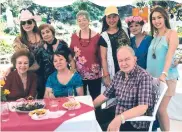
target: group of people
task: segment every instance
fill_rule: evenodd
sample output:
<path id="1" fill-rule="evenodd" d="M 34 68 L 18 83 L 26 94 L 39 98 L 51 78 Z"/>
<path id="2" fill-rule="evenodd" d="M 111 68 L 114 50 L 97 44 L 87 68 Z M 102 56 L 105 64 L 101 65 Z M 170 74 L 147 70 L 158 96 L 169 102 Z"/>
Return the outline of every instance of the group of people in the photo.
<path id="1" fill-rule="evenodd" d="M 88 90 L 94 101 L 97 119 L 103 130 L 114 131 L 122 130 L 127 131 L 147 131 L 149 126 L 148 122 L 125 122 L 125 120 L 142 115 L 151 115 L 154 108 L 156 97 L 153 87 L 153 77 L 157 78 L 161 81 L 166 82 L 168 86 L 168 90 L 159 108 L 158 114 L 161 130 L 169 131 L 169 119 L 167 113 L 167 107 L 171 98 L 175 93 L 175 89 L 178 76 L 178 72 L 174 62 L 174 55 L 179 43 L 176 31 L 170 29 L 169 18 L 168 14 L 163 8 L 159 7 L 154 8 L 150 14 L 151 35 L 142 32 L 142 28 L 145 22 L 140 16 L 131 16 L 125 19 L 129 30 L 128 34 L 123 30 L 118 10 L 115 6 L 110 6 L 105 9 L 103 20 L 102 30 L 100 34 L 90 29 L 89 24 L 90 20 L 88 12 L 82 10 L 77 13 L 76 18 L 77 23 L 80 29 L 72 35 L 70 47 L 65 41 L 56 39 L 54 27 L 49 24 L 42 24 L 38 28 L 36 22 L 39 18 L 29 10 L 24 8 L 20 13 L 20 21 L 21 35 L 16 38 L 13 44 L 15 51 L 11 59 L 13 66 L 10 73 L 6 76 L 6 83 L 3 88 L 9 89 L 11 93 L 7 96 L 8 100 L 21 100 L 31 96 L 35 98 L 52 98 L 68 96 L 68 90 L 73 89 L 76 96 L 86 95 Z M 114 97 L 115 101 L 109 105 L 106 109 L 100 109 L 101 104 Z M 106 90 L 101 94 L 102 79 Z M 135 36 L 130 38 L 130 33 Z"/>

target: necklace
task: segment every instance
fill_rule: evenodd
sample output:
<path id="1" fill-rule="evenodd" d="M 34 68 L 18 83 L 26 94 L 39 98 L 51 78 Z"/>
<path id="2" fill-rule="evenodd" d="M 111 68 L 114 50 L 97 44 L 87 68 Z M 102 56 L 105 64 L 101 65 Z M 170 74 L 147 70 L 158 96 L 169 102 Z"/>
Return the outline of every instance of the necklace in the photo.
<path id="1" fill-rule="evenodd" d="M 152 48 L 153 53 L 152 54 L 152 58 L 155 59 L 156 59 L 156 52 L 155 54 L 156 49 L 162 38 L 161 36 L 159 40 L 157 44 L 156 42 L 157 38 L 155 38 L 155 40 L 154 44 Z"/>
<path id="2" fill-rule="evenodd" d="M 157 38 L 156 36 L 152 49 L 153 53 L 152 54 L 152 58 L 155 59 L 157 58 L 155 51 L 156 53 L 156 49 L 160 42 L 162 38 L 162 36 L 161 36 L 158 42 L 159 43 L 156 43 L 157 41 L 156 42 Z M 167 28 L 164 32 L 164 36 L 166 34 L 167 30 Z M 159 35 L 158 33 L 157 37 Z"/>
<path id="3" fill-rule="evenodd" d="M 80 29 L 79 36 L 79 42 L 82 47 L 86 47 L 90 44 L 91 36 L 91 29 L 89 29 L 89 39 L 87 43 L 83 42 L 85 43 L 80 42 L 82 41 L 81 35 L 81 31 Z"/>

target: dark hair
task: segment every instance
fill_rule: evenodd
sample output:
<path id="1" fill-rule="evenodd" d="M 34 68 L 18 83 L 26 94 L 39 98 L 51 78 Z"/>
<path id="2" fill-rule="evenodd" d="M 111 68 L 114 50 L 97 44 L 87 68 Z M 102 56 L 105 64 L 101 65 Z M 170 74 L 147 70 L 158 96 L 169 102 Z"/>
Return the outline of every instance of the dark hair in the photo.
<path id="1" fill-rule="evenodd" d="M 139 24 L 142 26 L 144 25 L 144 21 L 143 20 L 139 22 L 136 23 Z M 131 21 L 133 22 L 129 22 L 127 23 L 128 27 L 135 21 Z"/>
<path id="2" fill-rule="evenodd" d="M 26 32 L 23 28 L 21 24 L 20 25 L 20 30 L 21 34 L 20 39 L 23 44 L 28 45 L 29 44 L 28 37 Z M 33 29 L 34 34 L 35 33 L 39 33 L 38 34 L 40 33 L 36 22 L 34 19 L 31 19 L 35 25 Z M 21 13 L 21 11 L 26 10 L 30 11 L 32 14 L 33 16 L 34 14 L 34 13 L 28 9 L 23 9 L 19 12 Z"/>
<path id="3" fill-rule="evenodd" d="M 26 49 L 21 49 L 17 51 L 12 55 L 11 60 L 12 63 L 14 68 L 16 67 L 16 61 L 18 57 L 24 56 L 28 57 L 29 63 L 29 67 L 31 67 L 32 66 L 34 62 L 34 58 L 33 54 Z"/>
<path id="4" fill-rule="evenodd" d="M 55 54 L 57 56 L 61 55 L 67 60 L 65 61 L 69 63 L 70 62 L 69 59 L 69 54 L 62 50 L 58 51 L 55 51 L 53 54 L 53 62 L 54 60 Z"/>
<path id="5" fill-rule="evenodd" d="M 127 29 L 129 38 L 131 38 L 131 33 L 129 27 L 134 21 L 130 22 L 127 23 L 128 27 Z M 139 22 L 136 22 L 142 26 L 145 24 L 143 20 Z"/>
<path id="6" fill-rule="evenodd" d="M 109 26 L 106 21 L 106 16 L 104 16 L 102 20 L 103 22 L 102 26 L 102 30 L 101 33 L 105 31 L 109 28 Z M 117 25 L 117 26 L 119 29 L 119 31 L 122 27 L 122 24 L 120 18 L 119 19 Z M 119 17 L 119 16 L 118 15 L 118 17 Z"/>
<path id="7" fill-rule="evenodd" d="M 152 21 L 152 16 L 154 12 L 158 12 L 161 13 L 161 14 L 164 18 L 165 22 L 165 26 L 169 29 L 171 29 L 169 21 L 169 17 L 166 11 L 164 11 L 166 10 L 161 7 L 157 7 L 153 9 L 150 15 L 150 19 L 151 33 L 152 37 L 154 34 L 154 32 L 157 32 L 157 29 L 153 26 Z"/>
<path id="8" fill-rule="evenodd" d="M 51 31 L 54 37 L 55 37 L 55 28 L 50 24 L 41 24 L 39 27 L 40 35 L 42 39 L 41 30 L 42 30 L 46 28 L 49 28 Z"/>

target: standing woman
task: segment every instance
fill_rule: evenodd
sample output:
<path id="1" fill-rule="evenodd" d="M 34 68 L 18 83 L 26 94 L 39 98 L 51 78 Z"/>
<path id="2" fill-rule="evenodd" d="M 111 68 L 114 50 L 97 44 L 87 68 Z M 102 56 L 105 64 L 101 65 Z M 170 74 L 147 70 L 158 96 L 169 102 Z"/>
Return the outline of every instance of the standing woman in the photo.
<path id="1" fill-rule="evenodd" d="M 119 17 L 118 9 L 114 6 L 110 6 L 105 9 L 105 15 L 103 19 L 103 24 L 101 36 L 98 43 L 100 46 L 101 56 L 101 60 L 103 71 L 103 75 L 104 83 L 106 87 L 110 84 L 111 80 L 117 71 L 119 71 L 119 66 L 117 61 L 116 52 L 119 47 L 125 45 L 130 45 L 130 41 L 124 30 L 122 28 L 121 21 Z"/>
<path id="2" fill-rule="evenodd" d="M 174 54 L 178 46 L 179 42 L 178 36 L 176 31 L 170 29 L 169 18 L 167 13 L 164 9 L 160 7 L 156 7 L 151 13 L 150 15 L 151 31 L 152 35 L 154 35 L 154 39 L 152 41 L 148 51 L 147 62 L 147 70 L 153 77 L 157 77 L 162 81 L 167 83 L 168 87 L 168 89 L 159 107 L 158 115 L 158 119 L 160 123 L 160 127 L 162 131 L 170 131 L 169 122 L 170 124 L 169 119 L 167 112 L 167 107 L 171 98 L 175 93 L 176 86 L 178 75 L 177 67 L 172 66 L 172 62 L 174 61 Z"/>
<path id="3" fill-rule="evenodd" d="M 88 12 L 82 10 L 78 12 L 76 16 L 77 22 L 79 26 L 80 30 L 72 35 L 70 48 L 74 51 L 75 55 L 76 67 L 77 71 L 79 72 L 82 77 L 84 86 L 84 94 L 86 95 L 87 90 L 87 86 L 88 86 L 90 95 L 92 96 L 93 100 L 100 94 L 101 90 L 101 70 L 100 61 L 99 46 L 97 45 L 100 35 L 94 31 L 89 28 L 89 22 L 90 20 Z"/>
<path id="4" fill-rule="evenodd" d="M 137 16 L 130 16 L 125 19 L 126 24 L 127 23 L 130 33 L 134 35 L 134 37 L 131 37 L 131 46 L 133 49 L 135 53 L 135 55 L 137 58 L 137 64 L 144 69 L 146 69 L 147 59 L 148 49 L 152 40 L 152 37 L 148 35 L 143 34 L 142 31 L 143 26 L 145 23 L 145 21 L 141 18 L 143 17 Z"/>
<path id="5" fill-rule="evenodd" d="M 35 57 L 40 67 L 38 71 L 38 74 L 39 76 L 42 80 L 44 85 L 44 89 L 42 89 L 40 96 L 42 98 L 43 98 L 45 90 L 45 85 L 46 81 L 50 74 L 52 74 L 55 70 L 53 63 L 53 56 L 54 52 L 63 50 L 69 56 L 70 66 L 71 70 L 75 69 L 75 65 L 72 57 L 70 49 L 68 47 L 66 42 L 65 41 L 56 39 L 55 34 L 55 30 L 53 26 L 49 24 L 43 24 L 39 26 L 39 28 L 41 35 L 42 40 L 43 38 L 44 44 L 39 49 L 36 54 Z"/>
<path id="6" fill-rule="evenodd" d="M 16 37 L 13 43 L 14 50 L 16 51 L 21 49 L 24 48 L 28 49 L 28 50 L 34 54 L 35 54 L 41 45 L 42 45 L 42 41 L 40 37 L 39 29 L 38 29 L 36 21 L 40 21 L 41 19 L 41 17 L 36 15 L 31 11 L 27 9 L 22 9 L 20 12 L 20 18 L 19 16 L 20 24 L 20 30 L 21 32 L 20 36 Z M 29 70 L 37 70 L 39 67 L 36 62 L 31 66 Z"/>

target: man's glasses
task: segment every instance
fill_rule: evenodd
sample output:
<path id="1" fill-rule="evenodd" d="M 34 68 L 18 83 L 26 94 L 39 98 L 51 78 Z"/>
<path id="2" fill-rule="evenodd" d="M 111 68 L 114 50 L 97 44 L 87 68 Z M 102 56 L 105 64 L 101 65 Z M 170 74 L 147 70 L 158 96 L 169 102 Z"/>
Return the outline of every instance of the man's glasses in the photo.
<path id="1" fill-rule="evenodd" d="M 21 25 L 25 25 L 27 23 L 29 25 L 31 25 L 33 23 L 32 20 L 28 20 L 26 21 L 21 21 Z"/>

